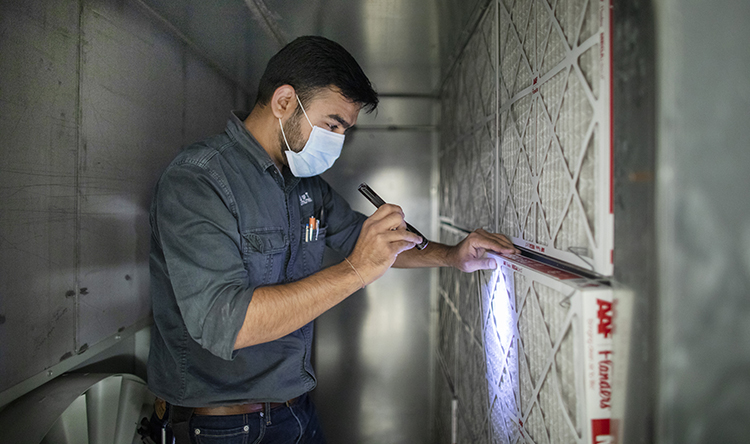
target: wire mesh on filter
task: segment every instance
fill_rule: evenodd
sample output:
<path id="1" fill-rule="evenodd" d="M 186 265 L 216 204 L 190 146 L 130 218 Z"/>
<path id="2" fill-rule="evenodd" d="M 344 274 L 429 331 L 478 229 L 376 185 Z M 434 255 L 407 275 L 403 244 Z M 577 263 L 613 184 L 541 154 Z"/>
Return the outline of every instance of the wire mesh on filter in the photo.
<path id="1" fill-rule="evenodd" d="M 583 402 L 580 384 L 581 375 L 576 373 L 576 344 L 582 340 L 577 325 L 577 314 L 572 308 L 569 296 L 549 287 L 521 272 L 502 267 L 485 280 L 483 295 L 486 311 L 483 316 L 483 333 L 489 397 L 489 419 L 493 442 L 506 443 L 580 443 L 582 434 L 579 413 Z"/>
<path id="2" fill-rule="evenodd" d="M 551 442 L 578 442 L 580 433 L 576 415 L 579 401 L 576 389 L 575 358 L 574 343 L 579 340 L 569 315 L 569 304 L 565 304 L 566 296 L 534 281 L 531 286 L 523 309 L 519 315 L 519 328 L 528 332 L 522 334 L 524 349 L 524 355 L 520 361 L 528 367 L 529 377 L 527 383 L 521 386 L 521 398 L 527 401 L 523 412 L 526 417 L 525 426 L 530 435 L 544 436 Z M 533 414 L 536 408 L 540 414 Z"/>
<path id="3" fill-rule="evenodd" d="M 459 442 L 466 443 L 485 443 L 489 442 L 487 391 L 485 356 L 482 345 L 476 339 L 471 331 L 464 329 L 459 332 L 459 373 L 461 377 L 457 379 L 456 388 L 459 405 L 460 424 L 458 428 L 459 436 Z"/>
<path id="4" fill-rule="evenodd" d="M 459 333 L 462 328 L 462 323 L 458 311 L 458 299 L 462 297 L 460 283 L 457 272 L 450 268 L 440 268 L 438 274 L 438 299 L 437 303 L 438 311 L 437 361 L 438 368 L 435 380 L 436 398 L 436 423 L 435 430 L 439 437 L 444 438 L 450 437 L 452 432 L 451 417 L 451 402 L 456 396 L 456 385 L 457 379 L 462 376 L 458 373 L 458 345 Z M 461 237 L 453 231 L 440 228 L 440 242 L 450 245 L 456 244 Z"/>
<path id="5" fill-rule="evenodd" d="M 500 50 L 499 73 L 500 152 L 501 160 L 498 211 L 501 231 L 510 235 L 520 244 L 604 274 L 609 274 L 611 263 L 608 243 L 614 226 L 603 226 L 610 209 L 601 203 L 606 201 L 608 190 L 603 177 L 609 169 L 607 140 L 601 135 L 603 126 L 608 125 L 609 113 L 604 106 L 601 50 L 599 2 L 595 0 L 540 1 L 536 0 L 503 1 L 499 1 L 499 40 Z"/>
<path id="6" fill-rule="evenodd" d="M 434 403 L 435 401 L 435 416 L 433 417 L 435 434 L 442 440 L 447 440 L 446 438 L 451 436 L 451 403 L 454 397 L 452 389 L 448 381 L 439 370 L 438 375 L 434 380 L 435 394 Z"/>
<path id="7" fill-rule="evenodd" d="M 515 443 L 520 435 L 518 399 L 518 363 L 517 346 L 518 336 L 516 328 L 515 299 L 512 294 L 512 276 L 505 276 L 501 269 L 484 272 L 482 297 L 484 309 L 483 316 L 483 333 L 489 402 L 489 418 L 492 443 Z"/>
<path id="8" fill-rule="evenodd" d="M 441 127 L 442 141 L 440 152 L 440 215 L 455 225 L 468 229 L 482 227 L 494 229 L 496 205 L 496 120 L 496 93 L 497 63 L 495 47 L 495 21 L 494 8 L 490 8 L 471 37 L 454 70 L 446 82 L 442 95 L 443 114 Z"/>
<path id="9" fill-rule="evenodd" d="M 438 339 L 438 351 L 442 362 L 443 370 L 450 379 L 456 377 L 457 362 L 456 358 L 457 342 L 457 334 L 459 326 L 459 320 L 450 303 L 443 291 L 438 301 L 439 330 Z"/>

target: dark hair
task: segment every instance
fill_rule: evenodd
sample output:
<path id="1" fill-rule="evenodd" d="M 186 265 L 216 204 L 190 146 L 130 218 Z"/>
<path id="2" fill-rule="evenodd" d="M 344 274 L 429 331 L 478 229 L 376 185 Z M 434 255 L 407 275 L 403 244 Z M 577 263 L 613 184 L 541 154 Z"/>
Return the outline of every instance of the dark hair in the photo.
<path id="1" fill-rule="evenodd" d="M 263 75 L 260 79 L 256 103 L 260 105 L 268 104 L 277 88 L 285 84 L 292 85 L 303 104 L 307 103 L 320 88 L 337 87 L 346 99 L 359 104 L 369 113 L 377 107 L 378 97 L 369 80 L 351 54 L 339 44 L 323 37 L 315 36 L 302 36 L 289 43 L 270 59 Z"/>

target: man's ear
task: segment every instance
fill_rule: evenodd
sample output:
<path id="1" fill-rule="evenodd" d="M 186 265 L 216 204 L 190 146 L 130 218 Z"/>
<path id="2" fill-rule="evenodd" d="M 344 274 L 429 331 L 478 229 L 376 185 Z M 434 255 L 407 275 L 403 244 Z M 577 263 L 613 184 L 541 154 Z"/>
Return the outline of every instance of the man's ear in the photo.
<path id="1" fill-rule="evenodd" d="M 296 94 L 295 89 L 290 85 L 287 84 L 280 86 L 275 90 L 270 102 L 271 110 L 275 118 L 282 118 L 289 117 L 295 110 L 297 106 Z"/>

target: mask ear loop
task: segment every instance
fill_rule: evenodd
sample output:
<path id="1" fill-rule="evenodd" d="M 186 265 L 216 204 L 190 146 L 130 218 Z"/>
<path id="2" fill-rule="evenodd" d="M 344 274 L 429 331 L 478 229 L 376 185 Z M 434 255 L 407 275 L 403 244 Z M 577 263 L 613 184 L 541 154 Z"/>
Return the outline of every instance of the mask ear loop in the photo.
<path id="1" fill-rule="evenodd" d="M 300 100 L 298 95 L 296 93 L 295 95 L 302 110 L 309 124 L 314 128 L 314 126 L 311 122 Z"/>
<path id="2" fill-rule="evenodd" d="M 291 149 L 285 136 L 282 123 L 280 117 L 278 120 L 279 122 L 283 138 L 288 149 L 289 150 L 291 151 Z"/>
<path id="3" fill-rule="evenodd" d="M 285 133 L 283 129 L 283 125 L 280 118 L 278 120 L 279 122 L 283 138 L 288 149 L 289 150 L 291 151 L 291 148 L 286 138 Z M 302 105 L 298 95 L 296 93 L 295 95 L 300 106 L 309 124 L 314 128 L 309 118 L 306 113 L 305 109 Z"/>

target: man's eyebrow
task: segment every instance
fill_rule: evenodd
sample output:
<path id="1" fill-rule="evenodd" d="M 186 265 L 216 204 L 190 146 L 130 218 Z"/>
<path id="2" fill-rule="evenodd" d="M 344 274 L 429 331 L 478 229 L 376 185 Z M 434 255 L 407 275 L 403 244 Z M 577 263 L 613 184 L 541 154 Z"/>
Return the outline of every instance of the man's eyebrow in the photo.
<path id="1" fill-rule="evenodd" d="M 331 114 L 326 117 L 332 118 L 338 122 L 346 129 L 350 128 L 352 125 L 350 124 L 339 115 L 337 114 Z"/>

